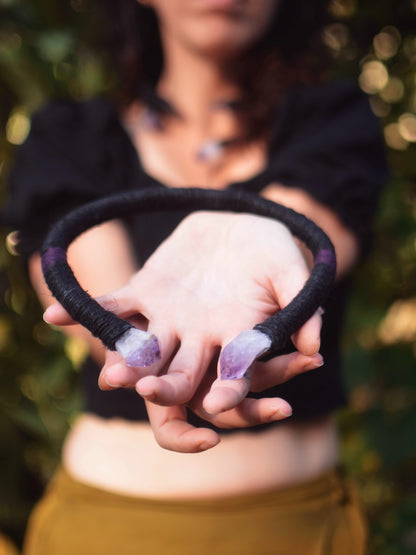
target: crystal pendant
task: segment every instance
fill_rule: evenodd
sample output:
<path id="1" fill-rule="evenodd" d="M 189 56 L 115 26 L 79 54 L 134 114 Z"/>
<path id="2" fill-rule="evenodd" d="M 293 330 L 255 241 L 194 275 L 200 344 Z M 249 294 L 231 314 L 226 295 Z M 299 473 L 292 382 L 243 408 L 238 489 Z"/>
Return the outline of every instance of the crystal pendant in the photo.
<path id="1" fill-rule="evenodd" d="M 213 162 L 219 159 L 219 157 L 223 154 L 224 146 L 222 142 L 213 140 L 206 140 L 201 146 L 197 152 L 196 157 L 199 162 Z"/>

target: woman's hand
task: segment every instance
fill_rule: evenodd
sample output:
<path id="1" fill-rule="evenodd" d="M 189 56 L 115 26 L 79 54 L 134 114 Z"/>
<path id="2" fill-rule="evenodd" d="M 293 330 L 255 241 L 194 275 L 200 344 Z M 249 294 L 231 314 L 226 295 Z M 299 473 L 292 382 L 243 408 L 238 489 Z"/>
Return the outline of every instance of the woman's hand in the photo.
<path id="1" fill-rule="evenodd" d="M 254 215 L 204 212 L 189 215 L 155 252 L 140 271 L 135 274 L 127 286 L 99 300 L 104 306 L 122 317 L 136 318 L 136 326 L 146 328 L 157 336 L 161 345 L 162 359 L 148 369 L 128 368 L 117 354 L 109 353 L 98 383 L 104 389 L 119 387 L 134 387 L 148 402 L 149 416 L 159 430 L 171 430 L 164 440 L 156 432 L 157 439 L 166 446 L 171 446 L 172 430 L 185 436 L 202 436 L 198 430 L 188 428 L 181 406 L 188 404 L 201 416 L 223 427 L 242 427 L 282 418 L 290 414 L 290 408 L 282 399 L 244 399 L 249 389 L 258 391 L 282 382 L 301 372 L 321 365 L 323 359 L 318 355 L 321 318 L 317 313 L 292 338 L 298 352 L 276 358 L 265 363 L 255 362 L 247 375 L 238 380 L 220 380 L 213 369 L 212 361 L 216 361 L 220 350 L 242 331 L 251 328 L 288 304 L 303 286 L 309 274 L 305 261 L 290 232 L 280 223 Z M 47 310 L 46 319 L 59 326 L 70 322 L 61 310 L 56 306 Z M 185 450 L 194 449 L 196 445 L 192 438 Z M 169 410 L 156 405 L 172 406 Z"/>
<path id="2" fill-rule="evenodd" d="M 162 406 L 146 401 L 146 405 L 150 423 L 157 442 L 166 449 L 183 452 L 199 452 L 215 446 L 220 440 L 218 434 L 212 430 L 205 428 L 196 428 L 187 422 L 186 413 L 186 406 L 202 418 L 221 428 L 246 428 L 261 424 L 282 420 L 291 414 L 291 407 L 285 400 L 277 398 L 266 398 L 260 399 L 244 398 L 236 407 L 218 414 L 210 414 L 203 408 L 203 401 L 216 379 L 216 364 L 212 364 L 206 373 L 195 395 L 186 405 L 170 406 Z M 289 379 L 302 372 L 316 368 L 322 364 L 322 357 L 318 355 L 311 357 L 297 353 L 279 357 L 266 363 L 256 363 L 258 371 L 258 380 L 253 378 L 250 391 L 260 391 Z M 120 386 L 110 386 L 106 381 L 106 371 L 125 377 L 126 383 L 130 378 L 130 371 L 118 353 L 107 351 L 106 364 L 100 376 L 100 387 L 105 390 L 110 390 Z"/>

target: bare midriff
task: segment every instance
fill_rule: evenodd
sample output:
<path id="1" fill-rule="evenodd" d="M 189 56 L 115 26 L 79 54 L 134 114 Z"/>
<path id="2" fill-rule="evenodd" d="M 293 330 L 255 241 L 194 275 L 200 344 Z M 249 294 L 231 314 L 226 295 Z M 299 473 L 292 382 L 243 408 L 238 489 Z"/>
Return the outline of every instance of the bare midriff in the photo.
<path id="1" fill-rule="evenodd" d="M 119 419 L 105 420 L 97 416 L 85 414 L 76 421 L 64 447 L 63 462 L 66 471 L 79 481 L 102 489 L 131 496 L 153 498 L 201 499 L 246 494 L 286 488 L 311 479 L 332 468 L 337 464 L 337 437 L 335 425 L 331 417 L 325 417 L 304 423 L 286 423 L 271 427 L 263 431 L 238 431 L 223 436 L 219 445 L 205 452 L 194 454 L 184 454 L 165 450 L 157 444 L 147 422 L 129 422 Z"/>

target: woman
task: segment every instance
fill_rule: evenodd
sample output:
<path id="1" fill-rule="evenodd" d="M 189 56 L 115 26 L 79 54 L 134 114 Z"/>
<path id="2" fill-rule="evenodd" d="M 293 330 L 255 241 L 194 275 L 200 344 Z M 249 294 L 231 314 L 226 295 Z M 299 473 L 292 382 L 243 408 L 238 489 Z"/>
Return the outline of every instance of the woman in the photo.
<path id="1" fill-rule="evenodd" d="M 321 355 L 319 351 L 321 314 L 317 314 L 292 338 L 297 351 L 254 367 L 253 377 L 233 384 L 215 381 L 215 360 L 221 345 L 290 301 L 307 277 L 307 258 L 282 225 L 249 215 L 217 214 L 163 214 L 122 222 L 109 222 L 82 235 L 72 246 L 68 257 L 81 283 L 94 297 L 117 291 L 101 301 L 122 316 L 134 316 L 138 326 L 147 325 L 159 338 L 164 356 L 151 375 L 126 369 L 117 356 L 109 354 L 100 377 L 101 394 L 96 390 L 96 366 L 85 369 L 87 413 L 78 419 L 64 445 L 63 468 L 31 519 L 25 553 L 175 553 L 202 553 L 215 548 L 218 553 L 359 553 L 365 550 L 365 531 L 360 509 L 338 471 L 337 437 L 332 412 L 345 401 L 339 374 L 339 333 L 348 287 L 345 277 L 368 245 L 368 224 L 386 171 L 376 123 L 361 95 L 347 84 L 325 84 L 316 62 L 320 50 L 317 38 L 325 3 L 269 0 L 154 0 L 138 3 L 126 1 L 103 3 L 115 31 L 123 85 L 117 112 L 103 99 L 81 104 L 57 103 L 34 118 L 31 135 L 20 153 L 11 179 L 21 232 L 21 250 L 30 256 L 29 265 L 32 281 L 45 307 L 53 301 L 43 282 L 37 250 L 45 230 L 45 215 L 54 220 L 64 210 L 90 199 L 122 188 L 168 186 L 247 189 L 294 208 L 317 222 L 332 238 L 338 255 L 338 284 L 325 310 Z M 95 361 L 104 362 L 103 347 L 76 326 L 67 332 L 86 335 Z M 257 392 L 300 374 L 257 400 L 245 399 L 248 387 Z M 45 317 L 56 325 L 70 323 L 58 306 L 52 306 Z M 294 411 L 288 422 L 247 429 L 240 428 L 286 419 Z M 167 237 L 138 274 L 137 267 Z M 145 399 L 154 438 L 138 393 Z M 185 403 L 201 416 L 185 416 Z M 26 222 L 25 208 L 38 215 Z"/>

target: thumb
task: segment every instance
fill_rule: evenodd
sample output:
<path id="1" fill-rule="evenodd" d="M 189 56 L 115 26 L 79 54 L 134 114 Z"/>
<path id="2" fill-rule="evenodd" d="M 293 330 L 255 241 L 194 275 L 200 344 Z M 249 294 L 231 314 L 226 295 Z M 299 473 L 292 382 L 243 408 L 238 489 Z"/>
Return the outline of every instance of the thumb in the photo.
<path id="1" fill-rule="evenodd" d="M 299 352 L 307 356 L 312 356 L 318 353 L 320 346 L 320 336 L 322 324 L 322 315 L 323 311 L 320 307 L 315 313 L 292 337 L 292 341 Z"/>
<path id="2" fill-rule="evenodd" d="M 128 285 L 111 293 L 95 298 L 95 299 L 104 309 L 109 311 L 124 319 L 136 314 L 140 310 L 135 302 L 135 297 L 130 285 Z M 73 319 L 60 303 L 57 302 L 47 307 L 43 315 L 43 320 L 49 324 L 59 326 L 63 326 L 72 325 L 76 323 Z"/>
<path id="3" fill-rule="evenodd" d="M 70 325 L 75 323 L 66 310 L 59 303 L 55 303 L 49 306 L 48 306 L 43 315 L 44 321 L 49 324 L 60 326 Z"/>

